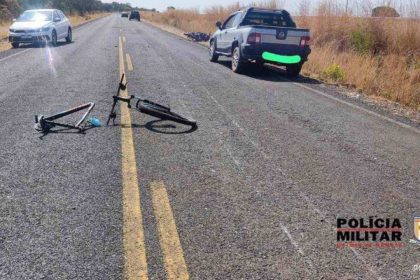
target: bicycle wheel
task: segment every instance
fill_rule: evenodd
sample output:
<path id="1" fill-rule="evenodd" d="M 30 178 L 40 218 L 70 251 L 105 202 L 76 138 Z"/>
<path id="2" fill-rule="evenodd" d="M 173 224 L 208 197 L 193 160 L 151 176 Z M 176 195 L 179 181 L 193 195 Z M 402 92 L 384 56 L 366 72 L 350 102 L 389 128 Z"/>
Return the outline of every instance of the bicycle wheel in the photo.
<path id="1" fill-rule="evenodd" d="M 191 120 L 179 114 L 172 112 L 169 108 L 155 103 L 149 102 L 137 102 L 136 107 L 139 111 L 145 114 L 153 116 L 159 118 L 163 120 L 170 120 L 179 123 L 192 126 L 192 127 L 196 127 L 197 125 L 195 120 Z"/>

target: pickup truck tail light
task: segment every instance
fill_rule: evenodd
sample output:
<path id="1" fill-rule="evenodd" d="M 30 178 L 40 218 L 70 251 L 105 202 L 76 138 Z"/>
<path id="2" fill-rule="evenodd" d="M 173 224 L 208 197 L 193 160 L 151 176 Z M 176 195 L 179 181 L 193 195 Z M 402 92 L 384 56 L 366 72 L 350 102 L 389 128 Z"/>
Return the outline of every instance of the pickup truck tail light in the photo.
<path id="1" fill-rule="evenodd" d="M 261 33 L 253 32 L 248 35 L 247 42 L 249 44 L 260 44 L 261 42 Z"/>
<path id="2" fill-rule="evenodd" d="M 303 36 L 302 38 L 301 36 L 300 47 L 300 48 L 304 48 L 304 47 L 309 45 L 310 43 L 310 37 L 308 36 Z"/>

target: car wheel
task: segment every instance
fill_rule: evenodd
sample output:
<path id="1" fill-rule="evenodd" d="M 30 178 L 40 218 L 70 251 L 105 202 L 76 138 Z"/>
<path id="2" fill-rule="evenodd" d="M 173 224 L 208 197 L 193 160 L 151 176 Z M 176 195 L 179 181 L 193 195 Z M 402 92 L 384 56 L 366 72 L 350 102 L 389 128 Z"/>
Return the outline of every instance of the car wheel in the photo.
<path id="1" fill-rule="evenodd" d="M 55 30 L 53 30 L 52 33 L 51 38 L 51 42 L 50 42 L 52 46 L 55 46 L 53 47 L 57 46 L 57 34 Z"/>
<path id="2" fill-rule="evenodd" d="M 216 44 L 215 40 L 212 40 L 210 44 L 209 54 L 209 58 L 211 62 L 217 62 L 217 61 L 219 57 L 219 56 L 216 52 Z"/>
<path id="3" fill-rule="evenodd" d="M 242 59 L 240 50 L 239 46 L 236 46 L 233 51 L 232 54 L 232 68 L 233 72 L 238 73 L 243 73 L 246 67 L 246 62 Z"/>
<path id="4" fill-rule="evenodd" d="M 299 74 L 302 68 L 303 64 L 298 63 L 300 64 L 295 64 L 287 65 L 286 68 L 286 74 L 291 77 L 297 77 Z"/>
<path id="5" fill-rule="evenodd" d="M 69 26 L 68 33 L 68 34 L 66 38 L 65 38 L 67 43 L 71 43 L 72 41 L 72 30 Z"/>
<path id="6" fill-rule="evenodd" d="M 11 43 L 12 47 L 14 48 L 18 48 L 20 44 L 16 42 L 12 42 L 14 43 Z"/>

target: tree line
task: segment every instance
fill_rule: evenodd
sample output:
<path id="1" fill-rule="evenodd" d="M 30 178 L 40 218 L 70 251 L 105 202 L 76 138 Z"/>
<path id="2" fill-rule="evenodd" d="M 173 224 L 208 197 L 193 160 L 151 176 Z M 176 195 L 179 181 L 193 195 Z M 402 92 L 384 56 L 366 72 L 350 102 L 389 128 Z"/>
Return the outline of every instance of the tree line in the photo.
<path id="1" fill-rule="evenodd" d="M 133 9 L 129 3 L 124 4 L 115 2 L 109 3 L 103 3 L 98 0 L 0 0 L 0 21 L 9 20 L 14 17 L 18 16 L 21 12 L 28 9 L 47 8 L 54 8 L 62 10 L 65 14 L 77 13 L 81 15 L 85 14 L 99 11 L 110 12 L 129 10 Z"/>

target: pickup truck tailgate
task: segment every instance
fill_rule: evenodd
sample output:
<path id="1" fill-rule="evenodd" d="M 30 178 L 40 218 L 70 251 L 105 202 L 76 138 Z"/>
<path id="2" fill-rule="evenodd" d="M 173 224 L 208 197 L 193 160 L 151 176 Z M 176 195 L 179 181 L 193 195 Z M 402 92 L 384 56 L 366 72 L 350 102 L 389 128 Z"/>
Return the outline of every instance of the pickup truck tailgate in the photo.
<path id="1" fill-rule="evenodd" d="M 309 31 L 301 30 L 293 30 L 286 28 L 279 28 L 277 29 L 268 29 L 264 30 L 261 32 L 262 38 L 262 43 L 269 43 L 286 44 L 299 46 L 301 38 L 301 37 L 305 36 L 309 36 Z"/>
<path id="2" fill-rule="evenodd" d="M 309 29 L 287 28 L 265 27 L 259 28 L 255 26 L 251 30 L 251 32 L 257 32 L 261 34 L 261 43 L 264 50 L 275 53 L 286 55 L 293 55 L 300 51 L 299 48 L 302 37 L 306 37 L 310 36 Z"/>

